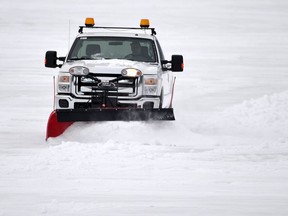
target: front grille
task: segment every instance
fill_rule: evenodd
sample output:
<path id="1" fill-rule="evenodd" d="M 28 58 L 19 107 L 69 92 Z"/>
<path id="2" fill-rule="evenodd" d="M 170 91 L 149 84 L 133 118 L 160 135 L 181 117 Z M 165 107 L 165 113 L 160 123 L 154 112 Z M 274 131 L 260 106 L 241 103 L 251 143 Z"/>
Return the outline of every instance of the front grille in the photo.
<path id="1" fill-rule="evenodd" d="M 140 78 L 136 77 L 137 78 L 123 77 L 122 75 L 108 74 L 88 74 L 90 75 L 75 77 L 74 81 L 75 85 L 75 89 L 76 97 L 84 97 L 88 99 L 87 102 L 75 103 L 74 106 L 75 109 L 80 108 L 87 108 L 110 107 L 137 107 L 137 104 L 133 104 L 127 103 L 128 104 L 119 103 L 119 99 L 125 100 L 134 99 L 137 97 L 139 89 Z"/>
<path id="2" fill-rule="evenodd" d="M 76 95 L 88 95 L 92 97 L 101 95 L 105 94 L 105 97 L 134 97 L 138 94 L 139 78 L 133 78 L 123 77 L 122 75 L 114 74 L 88 74 L 90 75 L 76 77 L 75 84 L 75 89 Z"/>

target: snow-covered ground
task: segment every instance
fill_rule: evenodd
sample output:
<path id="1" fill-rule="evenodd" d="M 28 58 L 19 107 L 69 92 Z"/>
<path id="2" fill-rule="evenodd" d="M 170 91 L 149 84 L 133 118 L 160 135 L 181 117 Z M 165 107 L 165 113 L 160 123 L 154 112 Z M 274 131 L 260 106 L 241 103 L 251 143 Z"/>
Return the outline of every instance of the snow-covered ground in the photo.
<path id="1" fill-rule="evenodd" d="M 110 215 L 221 216 L 284 216 L 288 215 L 288 15 L 288 2 L 284 0 L 199 0 L 158 1 L 106 0 L 91 1 L 64 0 L 38 1 L 34 0 L 20 1 L 1 1 L 0 14 L 0 79 L 0 216 L 37 215 L 106 215 Z M 60 55 L 65 55 L 77 32 L 78 26 L 83 24 L 85 17 L 94 17 L 97 25 L 111 25 L 136 26 L 141 18 L 149 18 L 152 26 L 156 28 L 157 34 L 167 58 L 174 54 L 183 54 L 185 61 L 185 72 L 177 75 L 174 100 L 176 122 L 121 122 L 77 123 L 70 127 L 63 136 L 45 142 L 46 123 L 53 106 L 53 78 L 58 70 L 44 68 L 44 55 L 47 50 L 57 50 Z"/>

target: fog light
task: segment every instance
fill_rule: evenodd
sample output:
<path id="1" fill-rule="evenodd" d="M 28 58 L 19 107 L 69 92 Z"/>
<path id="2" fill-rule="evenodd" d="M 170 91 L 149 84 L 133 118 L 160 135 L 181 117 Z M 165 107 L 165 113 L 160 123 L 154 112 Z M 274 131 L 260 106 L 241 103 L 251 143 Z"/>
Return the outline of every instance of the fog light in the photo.
<path id="1" fill-rule="evenodd" d="M 142 72 L 140 70 L 133 68 L 126 68 L 121 71 L 122 76 L 129 77 L 138 77 L 142 75 Z"/>
<path id="2" fill-rule="evenodd" d="M 68 108 L 69 106 L 69 102 L 65 99 L 60 99 L 59 102 L 59 106 L 62 108 Z"/>
<path id="3" fill-rule="evenodd" d="M 77 66 L 70 68 L 69 71 L 70 74 L 76 76 L 84 76 L 89 74 L 89 69 L 85 67 L 80 66 Z"/>
<path id="4" fill-rule="evenodd" d="M 154 102 L 146 102 L 143 104 L 143 108 L 146 109 L 153 109 L 154 105 Z"/>

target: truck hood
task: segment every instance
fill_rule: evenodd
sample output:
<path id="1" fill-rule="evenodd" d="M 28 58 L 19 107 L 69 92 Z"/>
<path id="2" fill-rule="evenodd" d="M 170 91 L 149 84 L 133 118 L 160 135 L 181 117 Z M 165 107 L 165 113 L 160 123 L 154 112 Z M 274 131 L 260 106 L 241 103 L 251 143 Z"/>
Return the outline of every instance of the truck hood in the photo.
<path id="1" fill-rule="evenodd" d="M 81 66 L 86 67 L 89 69 L 90 73 L 107 73 L 120 74 L 123 69 L 126 68 L 135 68 L 140 70 L 144 74 L 157 74 L 159 65 L 158 63 L 136 62 L 137 61 L 123 60 L 114 59 L 112 60 L 85 60 L 66 62 L 61 68 L 61 72 L 65 72 L 69 71 L 70 68 L 76 66 Z"/>

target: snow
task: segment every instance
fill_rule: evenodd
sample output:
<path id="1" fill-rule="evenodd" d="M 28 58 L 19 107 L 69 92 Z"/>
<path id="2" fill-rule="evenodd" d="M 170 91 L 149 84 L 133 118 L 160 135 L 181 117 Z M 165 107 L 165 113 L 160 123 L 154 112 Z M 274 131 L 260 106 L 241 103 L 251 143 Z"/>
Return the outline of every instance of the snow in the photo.
<path id="1" fill-rule="evenodd" d="M 255 216 L 271 215 L 284 216 L 288 215 L 288 132 L 288 72 L 288 2 L 283 0 L 217 0 L 181 0 L 174 2 L 148 0 L 140 3 L 130 0 L 120 2 L 111 0 L 87 1 L 29 1 L 12 1 L 1 2 L 0 15 L 0 63 L 1 69 L 0 104 L 0 216 L 38 215 L 154 215 Z M 53 76 L 57 75 L 57 69 L 44 68 L 44 55 L 47 50 L 57 50 L 60 56 L 66 55 L 67 51 L 84 19 L 89 16 L 94 17 L 97 25 L 116 25 L 136 26 L 141 18 L 149 18 L 152 26 L 156 28 L 157 35 L 168 60 L 172 54 L 183 54 L 185 62 L 185 72 L 177 74 L 174 99 L 176 122 L 122 122 L 76 123 L 60 137 L 45 142 L 46 123 L 53 106 Z"/>

